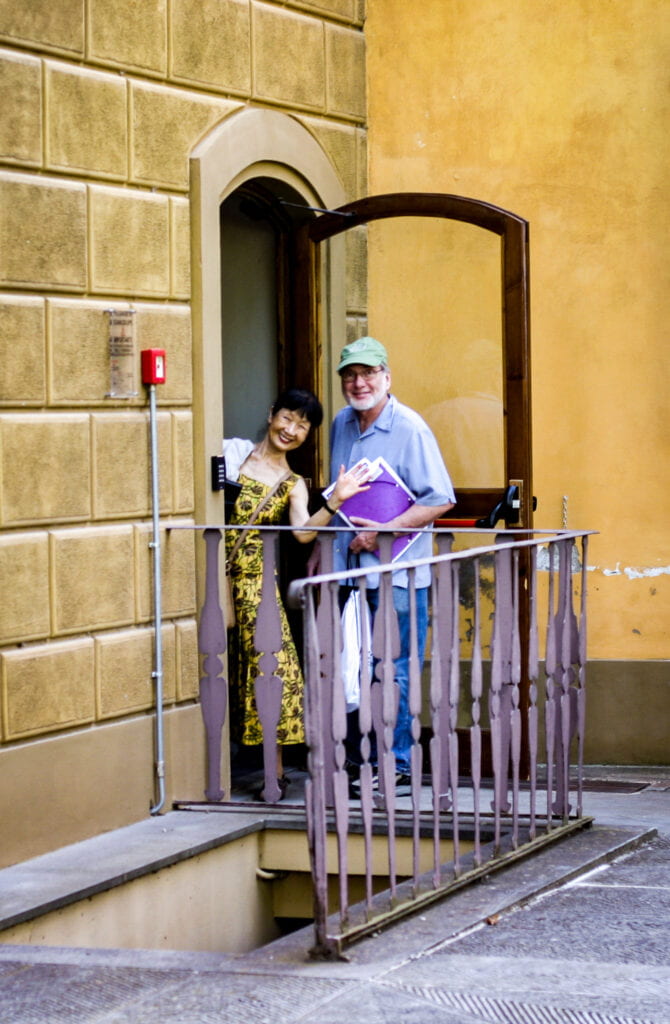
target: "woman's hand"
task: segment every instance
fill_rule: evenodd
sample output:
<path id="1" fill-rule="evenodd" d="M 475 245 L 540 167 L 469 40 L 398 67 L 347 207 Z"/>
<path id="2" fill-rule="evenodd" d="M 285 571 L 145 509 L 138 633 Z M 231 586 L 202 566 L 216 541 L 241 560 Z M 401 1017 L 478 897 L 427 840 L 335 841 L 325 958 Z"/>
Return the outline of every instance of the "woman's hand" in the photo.
<path id="1" fill-rule="evenodd" d="M 307 543 L 316 538 L 314 527 L 328 526 L 342 504 L 350 498 L 361 492 L 369 489 L 370 470 L 363 468 L 347 471 L 341 465 L 338 476 L 327 503 L 310 516 L 308 514 L 308 496 L 305 481 L 301 477 L 291 492 L 289 510 L 289 518 L 294 530 L 294 536 L 301 543 Z"/>
<path id="2" fill-rule="evenodd" d="M 338 476 L 328 502 L 331 507 L 339 509 L 344 502 L 357 494 L 369 490 L 370 470 L 364 467 L 360 467 L 345 471 L 345 467 L 341 464 Z"/>

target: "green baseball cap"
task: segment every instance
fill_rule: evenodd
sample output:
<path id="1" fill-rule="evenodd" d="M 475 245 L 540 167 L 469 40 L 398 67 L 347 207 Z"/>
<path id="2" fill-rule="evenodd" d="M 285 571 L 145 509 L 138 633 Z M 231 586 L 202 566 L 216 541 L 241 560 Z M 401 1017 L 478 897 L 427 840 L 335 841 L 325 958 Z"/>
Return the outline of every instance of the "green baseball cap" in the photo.
<path id="1" fill-rule="evenodd" d="M 388 355 L 384 345 L 374 338 L 367 336 L 358 339 L 343 348 L 337 370 L 338 374 L 349 365 L 356 364 L 371 366 L 388 365 Z"/>

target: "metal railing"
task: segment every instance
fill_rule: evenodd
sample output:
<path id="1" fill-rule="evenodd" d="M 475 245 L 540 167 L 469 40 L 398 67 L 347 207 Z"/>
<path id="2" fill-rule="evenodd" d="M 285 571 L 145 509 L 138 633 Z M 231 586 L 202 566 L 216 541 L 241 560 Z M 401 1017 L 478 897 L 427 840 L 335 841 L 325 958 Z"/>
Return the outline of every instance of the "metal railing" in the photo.
<path id="1" fill-rule="evenodd" d="M 358 722 L 360 762 L 358 791 L 354 796 L 347 746 L 348 719 L 342 680 L 341 585 L 354 584 L 365 603 L 369 595 L 366 569 L 323 573 L 291 583 L 289 603 L 302 609 L 305 722 L 308 762 L 305 802 L 314 891 L 316 956 L 334 956 L 349 942 L 479 876 L 587 823 L 582 811 L 582 772 L 585 717 L 587 531 L 501 532 L 489 545 L 453 550 L 454 542 L 482 540 L 478 532 L 436 531 L 436 554 L 430 559 L 402 562 L 409 576 L 409 710 L 411 718 L 411 781 L 407 797 L 396 794 L 393 737 L 398 704 L 394 662 L 398 654 L 398 631 L 393 599 L 391 537 L 379 536 L 382 562 L 371 632 L 363 631 Z M 201 698 L 208 748 L 208 800 L 223 798 L 219 775 L 221 731 L 226 716 L 225 633 L 219 598 L 221 529 L 204 529 L 207 554 L 206 597 L 200 620 Z M 263 652 L 255 693 L 264 733 L 266 800 L 280 799 L 275 772 L 275 740 L 282 686 L 274 674 L 281 635 L 275 592 L 275 547 L 282 528 L 260 530 L 264 546 L 264 581 L 254 643 Z M 419 566 L 431 564 L 429 639 L 425 668 L 418 649 L 415 576 Z M 320 531 L 323 569 L 331 568 L 333 529 Z M 352 874 L 362 878 L 362 894 L 351 894 Z M 331 906 L 328 889 L 337 894 Z"/>

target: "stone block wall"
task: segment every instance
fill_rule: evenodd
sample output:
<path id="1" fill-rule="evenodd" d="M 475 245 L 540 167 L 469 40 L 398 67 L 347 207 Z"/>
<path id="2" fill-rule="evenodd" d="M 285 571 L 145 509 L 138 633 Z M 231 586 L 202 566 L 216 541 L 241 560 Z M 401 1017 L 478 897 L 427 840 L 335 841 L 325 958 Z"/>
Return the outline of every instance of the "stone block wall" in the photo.
<path id="1" fill-rule="evenodd" d="M 190 253 L 189 154 L 216 124 L 245 105 L 267 106 L 300 119 L 328 154 L 351 200 L 366 193 L 364 0 L 118 0 L 32 0 L 27 4 L 0 0 L 0 573 L 0 751 L 31 741 L 145 713 L 152 708 L 151 494 L 147 397 L 140 383 L 135 399 L 109 399 L 108 309 L 135 309 L 137 381 L 141 349 L 159 346 L 167 351 L 167 383 L 159 389 L 160 504 L 163 527 L 165 691 L 168 705 L 197 699 L 198 677 L 194 533 L 169 527 L 193 524 L 194 502 Z M 351 323 L 364 316 L 363 274 L 356 270 L 348 282 Z"/>

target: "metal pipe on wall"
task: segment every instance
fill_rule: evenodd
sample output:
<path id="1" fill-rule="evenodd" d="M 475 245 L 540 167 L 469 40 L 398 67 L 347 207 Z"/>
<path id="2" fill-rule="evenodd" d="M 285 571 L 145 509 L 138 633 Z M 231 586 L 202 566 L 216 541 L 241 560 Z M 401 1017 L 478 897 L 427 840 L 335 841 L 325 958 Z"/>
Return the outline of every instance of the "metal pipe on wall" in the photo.
<path id="1" fill-rule="evenodd" d="M 154 815 L 159 813 L 165 802 L 165 775 L 163 713 L 163 662 L 162 637 L 161 568 L 159 471 L 156 398 L 156 383 L 148 383 L 150 406 L 150 434 L 152 497 L 152 540 L 149 545 L 152 550 L 153 581 L 154 631 L 154 669 L 151 676 L 155 680 L 156 702 L 155 764 L 158 800 L 150 808 L 150 813 Z"/>

